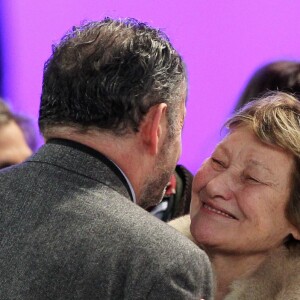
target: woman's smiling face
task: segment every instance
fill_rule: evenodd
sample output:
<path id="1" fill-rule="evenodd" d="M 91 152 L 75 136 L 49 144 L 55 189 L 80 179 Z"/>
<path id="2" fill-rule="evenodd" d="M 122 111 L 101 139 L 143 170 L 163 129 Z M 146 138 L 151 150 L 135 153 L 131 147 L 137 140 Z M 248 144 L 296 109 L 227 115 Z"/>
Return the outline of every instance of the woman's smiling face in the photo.
<path id="1" fill-rule="evenodd" d="M 192 192 L 191 215 L 191 232 L 197 242 L 203 245 L 208 249 L 220 250 L 226 253 L 234 253 L 245 254 L 266 252 L 281 245 L 286 237 L 291 233 L 297 238 L 297 231 L 286 218 L 285 211 L 291 189 L 291 179 L 294 162 L 293 155 L 279 148 L 262 143 L 255 135 L 250 127 L 244 125 L 234 128 L 216 148 L 211 157 L 206 160 L 194 178 Z"/>

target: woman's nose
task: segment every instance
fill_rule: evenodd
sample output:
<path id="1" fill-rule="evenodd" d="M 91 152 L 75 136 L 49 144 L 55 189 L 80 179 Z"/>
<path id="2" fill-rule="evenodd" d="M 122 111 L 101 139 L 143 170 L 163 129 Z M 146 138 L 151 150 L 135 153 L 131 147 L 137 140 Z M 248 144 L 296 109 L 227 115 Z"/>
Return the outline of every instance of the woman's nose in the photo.
<path id="1" fill-rule="evenodd" d="M 215 199 L 218 198 L 225 200 L 230 200 L 233 194 L 233 187 L 234 181 L 228 171 L 227 170 L 225 171 L 217 174 L 209 180 L 206 186 L 206 191 L 208 196 Z"/>

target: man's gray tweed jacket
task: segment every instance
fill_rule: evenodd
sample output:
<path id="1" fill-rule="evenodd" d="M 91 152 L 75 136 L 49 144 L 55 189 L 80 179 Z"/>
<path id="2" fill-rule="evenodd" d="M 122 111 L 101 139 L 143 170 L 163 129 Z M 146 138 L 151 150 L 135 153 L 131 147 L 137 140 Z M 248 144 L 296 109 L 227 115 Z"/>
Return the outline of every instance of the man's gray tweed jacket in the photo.
<path id="1" fill-rule="evenodd" d="M 210 299 L 212 275 L 208 258 L 201 250 L 166 224 L 155 218 L 131 201 L 130 189 L 120 171 L 107 159 L 99 153 L 82 145 L 64 140 L 52 140 L 41 148 L 36 154 L 20 165 L 3 170 L 0 175 L 0 299 L 129 299 Z"/>

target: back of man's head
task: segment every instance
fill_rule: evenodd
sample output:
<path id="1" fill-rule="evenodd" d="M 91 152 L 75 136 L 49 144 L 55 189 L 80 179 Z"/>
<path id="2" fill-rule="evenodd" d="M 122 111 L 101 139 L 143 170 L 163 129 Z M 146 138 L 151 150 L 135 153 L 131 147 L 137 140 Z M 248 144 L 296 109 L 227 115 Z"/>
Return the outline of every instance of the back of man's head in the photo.
<path id="1" fill-rule="evenodd" d="M 58 126 L 71 126 L 83 131 L 90 129 L 103 130 L 118 135 L 139 131 L 139 126 L 150 107 L 160 103 L 166 103 L 168 107 L 168 120 L 171 133 L 174 126 L 173 121 L 182 98 L 183 91 L 186 87 L 186 73 L 184 64 L 180 56 L 174 49 L 166 36 L 162 32 L 134 19 L 115 20 L 108 18 L 98 22 L 90 22 L 79 27 L 75 27 L 65 35 L 59 44 L 53 47 L 53 54 L 45 64 L 39 121 L 40 130 L 47 139 Z"/>

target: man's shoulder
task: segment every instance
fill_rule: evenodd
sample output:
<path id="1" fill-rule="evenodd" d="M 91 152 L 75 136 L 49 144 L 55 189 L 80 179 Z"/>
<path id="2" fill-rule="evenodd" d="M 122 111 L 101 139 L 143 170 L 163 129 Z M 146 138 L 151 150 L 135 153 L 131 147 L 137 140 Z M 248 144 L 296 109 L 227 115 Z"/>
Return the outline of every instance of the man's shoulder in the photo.
<path id="1" fill-rule="evenodd" d="M 170 254 L 173 256 L 178 258 L 177 262 L 179 263 L 181 259 L 186 262 L 191 261 L 196 258 L 206 257 L 203 251 L 192 242 L 176 230 L 171 227 L 167 223 L 163 222 L 142 209 L 133 204 L 131 204 L 129 210 L 123 210 L 120 222 L 123 222 L 123 227 L 126 228 L 127 235 L 130 235 L 130 239 L 136 240 L 134 244 L 138 244 L 140 249 L 144 249 L 145 252 L 149 252 L 153 256 L 157 255 L 159 260 L 169 260 Z M 189 253 L 188 258 L 184 260 L 184 253 Z"/>
<path id="2" fill-rule="evenodd" d="M 81 204 L 69 202 L 73 211 L 76 205 L 76 211 L 82 211 L 86 216 L 86 220 L 90 225 L 94 223 L 94 233 L 105 238 L 105 234 L 109 234 L 109 238 L 105 242 L 115 244 L 128 249 L 137 247 L 139 252 L 144 253 L 144 257 L 153 258 L 160 261 L 169 259 L 170 254 L 180 260 L 184 257 L 184 253 L 189 253 L 187 261 L 191 261 L 196 258 L 206 257 L 203 251 L 187 238 L 166 223 L 153 216 L 148 212 L 132 202 L 128 199 L 113 189 L 114 187 L 102 186 L 101 190 L 85 190 L 84 197 L 80 201 Z"/>
<path id="3" fill-rule="evenodd" d="M 212 284 L 212 274 L 210 262 L 205 252 L 184 236 L 177 232 L 174 228 L 150 215 L 146 215 L 139 224 L 140 232 L 135 240 L 134 244 L 139 254 L 138 259 L 138 264 L 143 265 L 145 276 L 155 276 L 156 278 L 150 299 L 157 299 L 154 297 L 159 297 L 167 299 L 196 299 L 191 295 L 194 293 L 210 299 Z M 165 289 L 172 286 L 168 292 Z M 167 293 L 164 295 L 164 290 Z"/>

